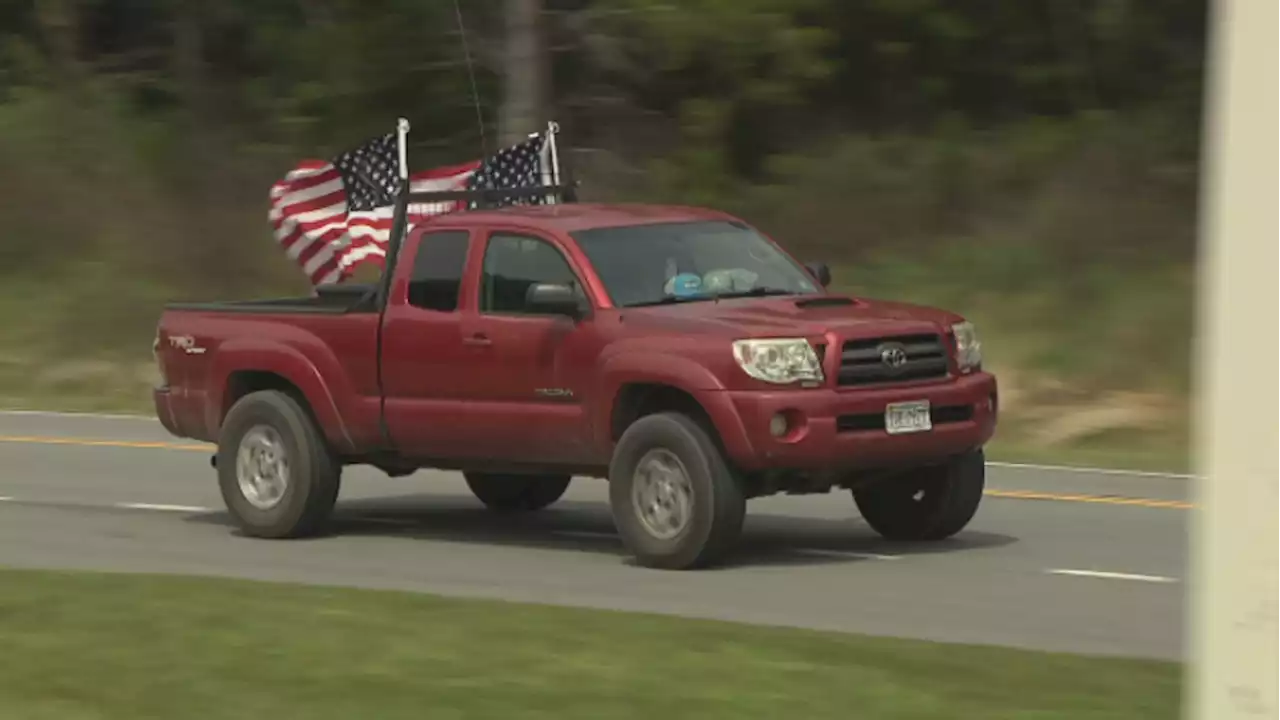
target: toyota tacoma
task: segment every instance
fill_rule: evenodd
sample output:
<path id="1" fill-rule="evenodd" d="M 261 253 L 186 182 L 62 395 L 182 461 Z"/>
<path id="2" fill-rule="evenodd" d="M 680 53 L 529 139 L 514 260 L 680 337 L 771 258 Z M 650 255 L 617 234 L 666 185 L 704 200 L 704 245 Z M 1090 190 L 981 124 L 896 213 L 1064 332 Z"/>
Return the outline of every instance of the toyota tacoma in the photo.
<path id="1" fill-rule="evenodd" d="M 374 284 L 321 286 L 312 297 L 167 306 L 158 323 L 155 352 L 163 380 L 153 393 L 157 416 L 172 435 L 217 443 L 213 464 L 228 511 L 247 535 L 264 538 L 296 537 L 321 531 L 333 512 L 344 467 L 366 463 L 397 477 L 425 467 L 460 471 L 478 500 L 498 513 L 531 513 L 558 501 L 574 477 L 607 479 L 612 516 L 621 540 L 640 565 L 674 570 L 722 562 L 741 535 L 747 500 L 772 495 L 847 492 L 870 527 L 886 539 L 923 542 L 944 540 L 965 528 L 984 495 L 984 446 L 994 434 L 998 408 L 997 381 L 984 367 L 975 327 L 954 312 L 833 292 L 826 265 L 803 265 L 763 233 L 730 214 L 700 208 L 567 202 L 450 212 L 405 230 L 403 202 L 422 199 L 403 193 L 382 279 Z"/>

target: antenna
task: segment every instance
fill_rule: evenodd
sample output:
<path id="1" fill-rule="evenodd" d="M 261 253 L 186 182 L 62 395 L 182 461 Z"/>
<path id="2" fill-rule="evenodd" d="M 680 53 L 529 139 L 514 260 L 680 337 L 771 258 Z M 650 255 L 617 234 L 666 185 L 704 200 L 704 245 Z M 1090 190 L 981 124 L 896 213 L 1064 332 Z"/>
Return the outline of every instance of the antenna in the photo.
<path id="1" fill-rule="evenodd" d="M 482 158 L 488 157 L 486 135 L 472 58 L 470 53 L 465 26 L 459 0 L 454 0 L 455 14 L 460 35 L 469 78 L 471 91 L 480 135 Z"/>

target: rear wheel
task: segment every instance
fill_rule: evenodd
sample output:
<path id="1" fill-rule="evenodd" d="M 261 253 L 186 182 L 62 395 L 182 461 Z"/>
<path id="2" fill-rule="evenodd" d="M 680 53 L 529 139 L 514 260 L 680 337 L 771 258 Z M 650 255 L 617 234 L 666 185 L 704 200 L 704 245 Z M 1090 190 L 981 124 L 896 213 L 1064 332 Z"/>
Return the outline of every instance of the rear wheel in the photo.
<path id="1" fill-rule="evenodd" d="M 964 529 L 976 513 L 984 491 L 985 477 L 984 452 L 977 450 L 957 457 L 943 465 L 919 468 L 870 488 L 854 491 L 853 496 L 862 515 L 871 528 L 886 539 L 904 541 L 936 541 L 950 537 Z"/>
<path id="2" fill-rule="evenodd" d="M 746 495 L 709 433 L 689 417 L 675 413 L 647 415 L 630 426 L 619 439 L 609 471 L 610 503 L 614 521 L 623 542 L 640 565 L 659 569 L 688 569 L 708 566 L 722 559 L 739 539 L 745 516 Z"/>
<path id="3" fill-rule="evenodd" d="M 464 477 L 473 494 L 489 508 L 503 512 L 537 511 L 551 505 L 562 497 L 570 483 L 572 477 L 565 475 L 531 475 L 476 473 L 465 473 Z"/>
<path id="4" fill-rule="evenodd" d="M 269 390 L 249 394 L 237 401 L 224 419 L 218 443 L 217 468 L 220 491 L 231 516 L 247 535 L 263 538 L 284 538 L 305 536 L 321 531 L 330 517 L 339 492 L 341 465 L 329 448 L 320 430 L 310 415 L 298 401 L 283 392 Z"/>

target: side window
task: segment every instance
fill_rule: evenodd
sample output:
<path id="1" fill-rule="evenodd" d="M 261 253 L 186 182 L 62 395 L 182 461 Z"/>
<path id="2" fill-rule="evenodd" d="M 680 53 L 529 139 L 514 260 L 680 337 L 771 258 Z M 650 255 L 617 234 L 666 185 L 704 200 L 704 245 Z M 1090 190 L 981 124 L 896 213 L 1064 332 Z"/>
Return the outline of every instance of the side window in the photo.
<path id="1" fill-rule="evenodd" d="M 559 250 L 544 240 L 526 236 L 507 234 L 494 234 L 489 239 L 484 258 L 480 304 L 480 312 L 502 314 L 533 314 L 526 306 L 526 295 L 530 286 L 539 283 L 567 284 L 574 288 L 580 299 L 585 296 L 576 276 Z"/>
<path id="2" fill-rule="evenodd" d="M 441 312 L 454 312 L 458 306 L 460 288 L 466 262 L 469 244 L 468 232 L 451 230 L 423 234 L 413 264 L 408 291 L 408 303 L 414 307 Z"/>

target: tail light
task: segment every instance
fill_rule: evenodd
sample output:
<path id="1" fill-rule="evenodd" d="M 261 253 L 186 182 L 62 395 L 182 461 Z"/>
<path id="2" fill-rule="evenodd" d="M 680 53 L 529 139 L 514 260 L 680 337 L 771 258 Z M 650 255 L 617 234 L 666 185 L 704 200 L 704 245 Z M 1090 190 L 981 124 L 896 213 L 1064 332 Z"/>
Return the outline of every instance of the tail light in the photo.
<path id="1" fill-rule="evenodd" d="M 159 328 L 157 328 L 156 334 L 153 340 L 152 347 L 153 360 L 156 365 L 162 387 L 167 387 L 169 383 L 163 359 L 159 351 L 161 343 L 160 332 Z"/>

